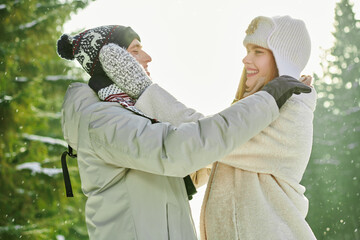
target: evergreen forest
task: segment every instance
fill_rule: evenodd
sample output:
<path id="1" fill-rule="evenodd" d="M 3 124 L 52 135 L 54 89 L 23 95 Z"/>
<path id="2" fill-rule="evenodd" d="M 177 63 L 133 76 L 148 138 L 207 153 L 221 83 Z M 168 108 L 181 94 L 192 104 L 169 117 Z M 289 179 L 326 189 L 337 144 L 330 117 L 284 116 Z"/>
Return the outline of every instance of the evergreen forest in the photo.
<path id="1" fill-rule="evenodd" d="M 26 1 L 4 0 L 0 3 L 0 188 L 0 240 L 25 239 L 43 240 L 54 239 L 59 240 L 88 239 L 84 213 L 85 198 L 81 191 L 80 182 L 76 159 L 67 158 L 75 198 L 66 198 L 61 166 L 60 155 L 68 148 L 63 138 L 61 128 L 61 105 L 67 88 L 70 83 L 84 79 L 83 71 L 58 56 L 56 52 L 56 41 L 63 32 L 63 24 L 69 20 L 71 15 L 86 7 L 90 1 L 64 0 L 38 0 Z M 314 75 L 314 86 L 319 94 L 314 119 L 314 139 L 311 159 L 302 181 L 310 204 L 307 220 L 318 239 L 349 240 L 360 239 L 360 51 L 360 20 L 356 18 L 349 0 L 339 0 L 336 5 L 334 23 L 334 43 L 330 49 L 324 49 L 320 62 L 323 72 L 323 76 Z"/>

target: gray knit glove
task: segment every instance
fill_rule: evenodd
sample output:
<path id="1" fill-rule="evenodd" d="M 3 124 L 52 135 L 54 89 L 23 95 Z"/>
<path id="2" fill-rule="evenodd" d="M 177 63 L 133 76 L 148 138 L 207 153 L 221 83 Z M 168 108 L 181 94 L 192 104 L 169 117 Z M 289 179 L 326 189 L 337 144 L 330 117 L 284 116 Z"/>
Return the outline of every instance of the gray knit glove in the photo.
<path id="1" fill-rule="evenodd" d="M 117 86 L 131 97 L 136 99 L 139 98 L 142 93 L 146 88 L 152 84 L 152 81 L 146 73 L 144 69 L 128 51 L 115 44 L 111 43 L 102 47 L 99 54 L 99 59 L 103 68 L 103 69 L 108 76 Z"/>

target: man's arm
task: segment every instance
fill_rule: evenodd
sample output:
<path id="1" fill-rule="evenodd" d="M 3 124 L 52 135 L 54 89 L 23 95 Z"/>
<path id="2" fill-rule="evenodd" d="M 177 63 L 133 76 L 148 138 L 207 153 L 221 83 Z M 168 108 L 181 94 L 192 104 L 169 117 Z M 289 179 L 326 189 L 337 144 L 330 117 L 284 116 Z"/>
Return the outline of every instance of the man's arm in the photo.
<path id="1" fill-rule="evenodd" d="M 122 108 L 115 106 L 103 108 L 99 111 L 93 112 L 89 124 L 89 133 L 93 148 L 98 156 L 107 163 L 116 166 L 140 170 L 156 174 L 172 176 L 183 177 L 225 156 L 238 146 L 251 138 L 272 122 L 278 115 L 278 108 L 273 98 L 268 93 L 260 92 L 238 103 L 211 117 L 201 119 L 194 123 L 185 123 L 177 127 L 164 123 L 151 124 L 149 120 L 138 116 Z"/>
<path id="2" fill-rule="evenodd" d="M 157 172 L 156 168 L 154 173 L 169 175 L 186 172 L 185 175 L 205 166 L 227 154 L 237 146 L 254 136 L 269 124 L 269 108 L 274 116 L 274 106 L 268 103 L 275 101 L 278 110 L 293 93 L 299 94 L 303 92 L 311 92 L 310 88 L 287 76 L 282 76 L 273 80 L 263 88 L 260 92 L 253 95 L 212 117 L 202 119 L 194 123 L 181 124 L 178 128 L 171 126 L 166 127 L 162 124 L 154 124 L 160 128 L 144 126 L 135 119 L 127 120 L 119 126 L 109 126 L 115 130 L 124 130 L 126 132 L 116 131 L 108 137 L 93 137 L 93 142 L 101 144 L 94 149 L 99 149 L 109 143 L 103 140 L 119 140 L 120 146 L 116 141 L 114 150 L 128 148 L 136 150 L 134 156 L 132 151 L 124 151 L 130 158 L 123 167 L 133 168 L 143 170 L 134 166 L 125 166 L 130 165 L 138 159 L 146 160 L 146 156 L 142 156 L 148 146 L 151 153 L 156 153 L 156 158 L 152 158 L 150 153 L 146 155 L 150 158 L 150 163 L 154 160 L 155 166 L 162 167 L 162 172 Z M 137 63 L 126 50 L 110 45 L 108 50 L 105 45 L 103 55 L 100 51 L 100 59 L 102 63 L 113 54 L 106 54 L 106 52 L 116 52 L 116 61 L 111 60 L 115 69 L 113 79 L 123 89 L 128 88 L 132 89 L 138 86 L 137 81 L 139 75 L 146 77 L 145 71 L 141 68 L 133 68 Z M 102 125 L 108 127 L 110 122 L 117 124 L 115 116 Z M 140 160 L 140 164 L 151 168 L 153 165 Z M 117 139 L 117 132 L 119 132 L 124 139 Z M 149 136 L 153 136 L 151 143 L 147 142 Z M 147 129 L 158 130 L 149 133 Z M 106 114 L 101 114 L 102 118 L 106 119 Z M 103 119 L 95 119 L 96 124 Z M 140 93 L 144 91 L 146 87 L 139 91 Z M 126 83 L 121 79 L 127 79 Z M 127 123 L 135 123 L 135 126 Z M 145 137 L 141 134 L 146 132 Z M 126 139 L 125 143 L 120 141 Z M 232 111 L 238 107 L 237 111 Z M 102 132 L 97 132 L 101 136 Z M 162 145 L 155 145 L 153 143 Z"/>
<path id="3" fill-rule="evenodd" d="M 142 94 L 136 102 L 135 107 L 147 115 L 157 119 L 163 122 L 168 122 L 175 126 L 179 126 L 181 123 L 194 122 L 204 117 L 204 115 L 198 112 L 191 108 L 189 108 L 179 101 L 165 90 L 156 84 L 151 84 Z"/>
<path id="4" fill-rule="evenodd" d="M 147 115 L 157 119 L 163 122 L 168 122 L 175 126 L 178 126 L 182 123 L 191 122 L 195 122 L 200 119 L 205 117 L 204 115 L 186 106 L 179 101 L 173 96 L 157 84 L 153 84 L 144 91 L 136 102 L 135 107 Z M 190 174 L 192 181 L 196 188 L 200 187 L 207 183 L 211 172 L 211 164 L 194 172 Z"/>
<path id="5" fill-rule="evenodd" d="M 314 89 L 310 94 L 306 94 L 298 96 L 294 96 L 288 100 L 284 106 L 280 111 L 279 117 L 259 134 L 224 158 L 220 161 L 225 164 L 241 169 L 254 172 L 270 174 L 286 180 L 292 179 L 299 183 L 309 160 L 312 146 L 313 130 L 313 113 L 316 103 L 316 92 Z"/>

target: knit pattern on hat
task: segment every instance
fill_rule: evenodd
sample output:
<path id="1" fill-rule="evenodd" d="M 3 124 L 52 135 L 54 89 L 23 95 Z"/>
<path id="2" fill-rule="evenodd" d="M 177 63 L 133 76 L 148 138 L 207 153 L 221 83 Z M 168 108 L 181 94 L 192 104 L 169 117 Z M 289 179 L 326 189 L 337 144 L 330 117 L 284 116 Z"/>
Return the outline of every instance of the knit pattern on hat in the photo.
<path id="1" fill-rule="evenodd" d="M 102 26 L 86 30 L 74 36 L 73 37 L 67 34 L 63 34 L 57 42 L 57 52 L 59 56 L 65 59 L 70 60 L 76 59 L 81 64 L 83 68 L 90 76 L 99 75 L 105 75 L 101 65 L 100 67 L 98 56 L 101 48 L 108 43 L 115 43 L 121 47 L 128 48 L 128 47 L 134 39 L 141 40 L 139 36 L 132 28 L 119 25 L 110 25 L 106 26 Z"/>
<path id="2" fill-rule="evenodd" d="M 99 51 L 105 43 L 106 44 L 111 35 L 115 30 L 117 26 L 104 26 L 88 30 L 87 30 L 79 34 L 73 41 L 73 52 L 74 56 L 82 66 L 86 72 L 92 75 L 94 69 L 98 61 L 98 57 Z"/>
<path id="3" fill-rule="evenodd" d="M 126 93 L 131 97 L 137 99 L 146 88 L 152 84 L 152 81 L 146 73 L 143 67 L 138 63 L 134 57 L 124 49 L 115 44 L 109 43 L 111 44 L 106 45 L 100 50 L 99 59 L 102 65 L 103 69 L 108 76 L 120 89 Z"/>
<path id="4" fill-rule="evenodd" d="M 288 75 L 293 77 L 299 79 L 301 72 L 305 67 L 309 59 L 311 50 L 311 42 L 309 34 L 303 21 L 298 19 L 294 19 L 289 16 L 277 16 L 272 18 L 261 16 L 254 19 L 250 24 L 246 32 L 247 34 L 243 42 L 244 46 L 251 43 L 271 50 L 274 56 L 279 73 L 279 75 Z"/>

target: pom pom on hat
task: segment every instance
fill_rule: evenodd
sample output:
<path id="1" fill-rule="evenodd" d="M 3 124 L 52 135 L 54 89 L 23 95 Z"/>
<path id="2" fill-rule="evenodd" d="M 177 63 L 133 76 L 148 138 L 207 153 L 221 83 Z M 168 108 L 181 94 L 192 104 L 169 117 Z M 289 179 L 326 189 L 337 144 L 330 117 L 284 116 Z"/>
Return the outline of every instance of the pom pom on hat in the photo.
<path id="1" fill-rule="evenodd" d="M 73 52 L 72 38 L 68 35 L 67 34 L 63 34 L 57 42 L 57 52 L 59 56 L 63 58 L 68 60 L 72 60 L 75 58 Z"/>
<path id="2" fill-rule="evenodd" d="M 271 50 L 274 56 L 279 73 L 279 75 L 288 75 L 298 79 L 300 76 L 301 72 L 305 67 L 309 59 L 311 50 L 311 42 L 309 34 L 303 21 L 298 19 L 294 19 L 289 16 L 278 16 L 270 18 L 268 17 L 261 16 L 254 18 L 246 31 L 246 36 L 243 42 L 244 46 L 248 44 L 254 44 Z"/>

